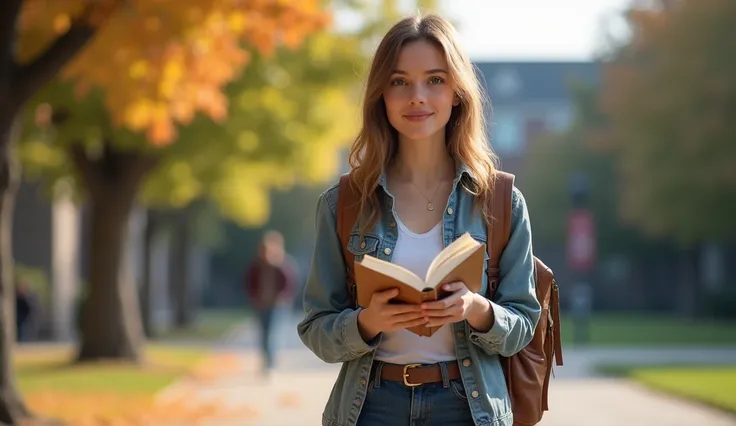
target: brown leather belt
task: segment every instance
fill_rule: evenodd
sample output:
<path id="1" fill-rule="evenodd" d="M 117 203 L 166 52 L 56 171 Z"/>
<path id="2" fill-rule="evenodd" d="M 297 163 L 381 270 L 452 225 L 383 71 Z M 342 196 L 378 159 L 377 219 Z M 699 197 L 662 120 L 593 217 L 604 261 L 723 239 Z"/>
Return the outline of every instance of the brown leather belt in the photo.
<path id="1" fill-rule="evenodd" d="M 441 368 L 439 364 L 426 365 L 416 364 L 399 365 L 385 363 L 381 369 L 381 380 L 385 380 L 402 382 L 407 386 L 412 387 L 422 385 L 428 383 L 442 382 L 443 380 L 441 372 Z M 456 380 L 461 378 L 460 372 L 460 368 L 457 362 L 446 362 L 447 370 L 448 380 Z"/>

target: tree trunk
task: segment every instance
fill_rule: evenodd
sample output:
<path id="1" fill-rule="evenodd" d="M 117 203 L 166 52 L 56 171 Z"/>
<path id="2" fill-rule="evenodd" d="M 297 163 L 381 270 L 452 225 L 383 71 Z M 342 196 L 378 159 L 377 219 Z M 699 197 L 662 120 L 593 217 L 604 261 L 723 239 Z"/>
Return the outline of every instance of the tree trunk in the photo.
<path id="1" fill-rule="evenodd" d="M 81 326 L 82 342 L 78 360 L 93 360 L 110 358 L 127 360 L 135 362 L 140 361 L 140 349 L 143 339 L 135 283 L 131 281 L 126 260 L 129 240 L 128 230 L 130 215 L 133 204 L 132 200 L 121 200 L 115 190 L 92 196 L 90 209 L 91 235 L 89 272 L 88 276 L 89 284 L 88 296 L 84 303 Z"/>
<path id="2" fill-rule="evenodd" d="M 161 221 L 160 214 L 154 210 L 148 209 L 146 213 L 146 221 L 144 235 L 142 283 L 141 288 L 141 314 L 144 332 L 146 337 L 150 339 L 155 337 L 155 328 L 153 322 L 153 301 L 152 268 L 153 243 L 160 229 Z"/>
<path id="3" fill-rule="evenodd" d="M 192 324 L 192 308 L 190 303 L 191 291 L 191 282 L 189 260 L 189 254 L 191 242 L 189 221 L 190 217 L 188 208 L 177 213 L 176 217 L 175 230 L 173 238 L 173 253 L 171 265 L 171 287 L 174 304 L 174 325 L 178 328 L 184 328 Z"/>
<path id="4" fill-rule="evenodd" d="M 101 159 L 92 160 L 80 145 L 72 147 L 72 157 L 84 180 L 89 197 L 90 217 L 90 256 L 88 276 L 89 286 L 83 308 L 80 328 L 81 344 L 78 355 L 78 361 L 113 359 L 140 362 L 142 358 L 141 348 L 144 340 L 137 289 L 128 266 L 129 223 L 133 206 L 143 180 L 156 162 L 140 153 L 118 151 L 106 141 Z"/>
<path id="5" fill-rule="evenodd" d="M 14 425 L 31 416 L 16 388 L 14 374 L 12 368 L 12 349 L 15 341 L 14 262 L 12 252 L 12 223 L 13 219 L 15 195 L 19 184 L 19 168 L 12 152 L 13 143 L 16 136 L 14 125 L 14 113 L 8 108 L 0 108 L 0 423 Z"/>
<path id="6" fill-rule="evenodd" d="M 118 2 L 99 5 L 95 2 L 86 6 L 78 20 L 73 21 L 67 32 L 55 40 L 35 58 L 22 64 L 17 63 L 18 31 L 17 23 L 24 2 L 20 0 L 1 0 L 0 5 L 0 423 L 14 425 L 22 423 L 31 424 L 31 416 L 15 387 L 12 367 L 12 346 L 14 342 L 14 280 L 12 245 L 12 223 L 16 191 L 19 183 L 19 171 L 11 154 L 15 144 L 14 124 L 19 111 L 27 100 L 53 77 L 95 35 L 96 29 L 88 24 L 90 15 L 110 17 L 118 6 Z M 38 424 L 48 421 L 36 418 Z"/>

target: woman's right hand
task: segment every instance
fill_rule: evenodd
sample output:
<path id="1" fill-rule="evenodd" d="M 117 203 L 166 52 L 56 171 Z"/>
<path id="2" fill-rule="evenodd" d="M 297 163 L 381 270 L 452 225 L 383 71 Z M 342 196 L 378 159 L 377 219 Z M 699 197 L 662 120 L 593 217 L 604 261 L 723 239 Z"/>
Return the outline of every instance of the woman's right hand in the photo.
<path id="1" fill-rule="evenodd" d="M 428 318 L 424 316 L 420 305 L 408 304 L 391 304 L 390 300 L 399 294 L 399 290 L 394 288 L 381 292 L 377 292 L 372 295 L 369 306 L 361 311 L 358 315 L 358 324 L 359 330 L 364 341 L 368 342 L 375 338 L 380 332 L 389 332 L 425 324 L 428 322 Z"/>

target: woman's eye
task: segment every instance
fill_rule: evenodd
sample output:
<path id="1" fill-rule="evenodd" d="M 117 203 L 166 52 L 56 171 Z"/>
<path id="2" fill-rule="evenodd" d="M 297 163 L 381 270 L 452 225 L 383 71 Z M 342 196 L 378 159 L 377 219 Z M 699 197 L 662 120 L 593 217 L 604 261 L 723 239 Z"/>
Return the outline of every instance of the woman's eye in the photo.
<path id="1" fill-rule="evenodd" d="M 440 78 L 442 77 L 438 77 L 434 76 L 436 77 L 431 77 L 429 81 L 432 84 L 440 84 L 444 83 L 444 79 Z"/>
<path id="2" fill-rule="evenodd" d="M 392 81 L 391 80 L 391 85 L 394 86 L 402 86 L 406 84 L 405 80 L 401 79 L 396 79 Z"/>

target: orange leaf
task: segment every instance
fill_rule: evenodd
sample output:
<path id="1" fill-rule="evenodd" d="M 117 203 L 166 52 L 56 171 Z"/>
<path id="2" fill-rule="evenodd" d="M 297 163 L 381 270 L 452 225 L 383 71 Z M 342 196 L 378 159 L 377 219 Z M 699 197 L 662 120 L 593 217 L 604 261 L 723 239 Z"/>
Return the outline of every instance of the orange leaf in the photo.
<path id="1" fill-rule="evenodd" d="M 326 27 L 328 21 L 321 0 L 252 0 L 247 2 L 227 0 L 133 0 L 121 5 L 121 0 L 69 0 L 25 0 L 20 21 L 21 58 L 30 60 L 63 32 L 80 19 L 101 26 L 97 34 L 85 49 L 63 69 L 62 78 L 73 81 L 76 95 L 83 96 L 91 89 L 101 89 L 113 122 L 144 133 L 154 145 L 173 143 L 177 124 L 187 124 L 198 110 L 219 121 L 227 116 L 227 102 L 221 91 L 239 75 L 248 62 L 248 49 L 253 48 L 268 56 L 280 44 L 295 49 L 308 34 Z"/>

